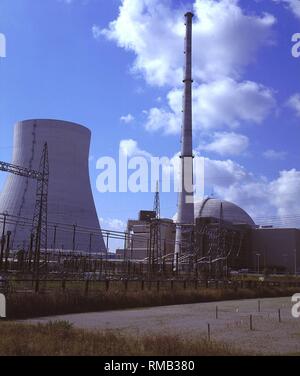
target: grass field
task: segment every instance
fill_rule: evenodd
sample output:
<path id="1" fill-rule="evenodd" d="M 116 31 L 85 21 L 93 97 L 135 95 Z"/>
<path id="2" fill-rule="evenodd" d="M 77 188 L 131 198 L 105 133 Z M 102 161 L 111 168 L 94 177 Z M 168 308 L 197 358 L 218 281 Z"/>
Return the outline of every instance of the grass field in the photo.
<path id="1" fill-rule="evenodd" d="M 21 319 L 72 313 L 79 313 L 132 308 L 162 306 L 167 305 L 184 304 L 228 300 L 290 296 L 297 292 L 297 288 L 289 288 L 263 287 L 255 289 L 218 289 L 208 288 L 166 291 L 145 290 L 145 291 L 126 292 L 117 290 L 112 290 L 95 294 L 86 295 L 81 290 L 63 293 L 61 292 L 45 294 L 24 293 L 20 294 L 12 294 L 7 297 L 7 315 L 8 319 Z"/>
<path id="2" fill-rule="evenodd" d="M 92 332 L 73 328 L 67 321 L 58 321 L 46 324 L 30 325 L 1 322 L 0 327 L 0 356 L 115 356 L 201 356 L 232 355 L 243 355 L 228 346 L 208 341 L 202 338 L 185 340 L 173 335 L 139 336 L 121 335 L 115 331 L 100 331 Z"/>

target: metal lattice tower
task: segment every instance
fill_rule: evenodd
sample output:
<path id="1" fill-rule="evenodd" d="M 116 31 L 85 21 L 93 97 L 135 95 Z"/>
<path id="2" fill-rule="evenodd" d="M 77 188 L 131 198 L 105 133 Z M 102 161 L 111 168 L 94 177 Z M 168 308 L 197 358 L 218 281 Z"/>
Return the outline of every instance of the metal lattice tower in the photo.
<path id="1" fill-rule="evenodd" d="M 31 244 L 34 238 L 34 251 L 35 249 L 34 259 L 35 265 L 39 265 L 40 253 L 41 248 L 46 251 L 47 247 L 47 220 L 48 198 L 49 169 L 48 154 L 48 146 L 45 142 L 39 168 L 39 171 L 37 171 L 4 162 L 0 162 L 0 171 L 11 173 L 20 176 L 37 180 L 36 202 L 33 220 L 32 233 L 32 237 Z"/>
<path id="2" fill-rule="evenodd" d="M 49 170 L 48 149 L 47 142 L 45 143 L 40 163 L 39 170 L 41 177 L 37 182 L 36 203 L 34 212 L 32 232 L 35 238 L 34 243 L 34 262 L 36 273 L 39 269 L 40 253 L 42 248 L 46 253 L 47 249 L 47 219 L 48 197 Z"/>
<path id="3" fill-rule="evenodd" d="M 158 261 L 161 261 L 162 254 L 161 243 L 161 233 L 160 212 L 160 202 L 159 185 L 157 181 L 157 183 L 156 190 L 154 200 L 153 210 L 156 214 L 154 219 L 152 219 L 150 226 L 150 238 L 151 262 L 152 264 Z"/>
<path id="4" fill-rule="evenodd" d="M 156 215 L 156 219 L 160 219 L 160 199 L 159 188 L 159 184 L 157 181 L 156 188 L 155 196 L 154 200 L 153 211 L 155 211 Z"/>
<path id="5" fill-rule="evenodd" d="M 6 172 L 21 176 L 26 178 L 30 178 L 38 180 L 40 180 L 42 179 L 42 175 L 39 171 L 35 171 L 30 169 L 18 166 L 8 163 L 4 162 L 0 162 L 0 171 Z"/>

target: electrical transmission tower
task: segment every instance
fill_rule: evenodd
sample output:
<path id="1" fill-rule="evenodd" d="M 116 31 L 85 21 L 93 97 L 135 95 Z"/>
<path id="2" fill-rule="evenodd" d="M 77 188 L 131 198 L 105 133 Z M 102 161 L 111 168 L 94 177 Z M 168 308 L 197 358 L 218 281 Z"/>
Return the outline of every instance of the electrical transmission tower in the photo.
<path id="1" fill-rule="evenodd" d="M 153 210 L 156 214 L 156 219 L 160 219 L 160 199 L 159 188 L 159 184 L 157 181 L 156 188 L 156 189 L 154 201 Z"/>
<path id="2" fill-rule="evenodd" d="M 35 270 L 38 274 L 39 269 L 40 257 L 40 252 L 42 248 L 46 255 L 47 247 L 47 220 L 48 198 L 49 169 L 48 150 L 47 142 L 45 144 L 43 150 L 42 156 L 40 162 L 39 171 L 42 177 L 37 182 L 36 201 L 33 220 L 33 225 L 32 232 L 35 236 L 35 255 L 34 260 Z"/>
<path id="3" fill-rule="evenodd" d="M 160 211 L 160 202 L 159 185 L 157 181 L 157 183 L 156 190 L 154 200 L 153 210 L 155 213 L 155 218 L 151 220 L 150 229 L 150 243 L 151 264 L 157 263 L 159 261 L 161 262 L 162 255 L 161 238 L 161 234 Z"/>
<path id="4" fill-rule="evenodd" d="M 49 172 L 48 149 L 47 142 L 44 146 L 39 168 L 39 171 L 29 169 L 4 162 L 0 162 L 0 171 L 11 173 L 20 176 L 37 180 L 36 202 L 33 219 L 31 239 L 34 239 L 34 251 L 35 249 L 34 259 L 36 271 L 38 270 L 40 255 L 40 250 L 44 248 L 45 252 L 47 248 L 47 222 L 48 194 Z"/>

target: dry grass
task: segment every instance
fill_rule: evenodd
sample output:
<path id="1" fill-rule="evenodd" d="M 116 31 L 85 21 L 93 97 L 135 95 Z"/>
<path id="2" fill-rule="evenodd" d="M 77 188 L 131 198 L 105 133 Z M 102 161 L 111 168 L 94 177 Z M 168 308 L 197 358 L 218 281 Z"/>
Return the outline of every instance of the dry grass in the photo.
<path id="1" fill-rule="evenodd" d="M 130 292 L 116 291 L 103 292 L 86 296 L 82 291 L 67 293 L 35 294 L 13 294 L 7 297 L 7 317 L 10 319 L 21 319 L 45 316 L 111 310 L 169 305 L 197 303 L 204 302 L 241 299 L 262 298 L 271 297 L 290 296 L 297 291 L 291 288 L 274 288 L 246 289 L 208 289 L 168 291 L 157 292 L 153 290 L 149 291 Z"/>
<path id="2" fill-rule="evenodd" d="M 74 329 L 69 322 L 63 321 L 57 321 L 46 324 L 30 325 L 11 323 L 0 323 L 0 356 L 189 356 L 242 355 L 225 345 L 209 342 L 205 339 L 191 339 L 185 340 L 177 336 L 167 334 L 154 336 L 144 335 L 140 336 L 122 335 L 115 331 L 104 331 L 92 332 L 80 329 Z"/>

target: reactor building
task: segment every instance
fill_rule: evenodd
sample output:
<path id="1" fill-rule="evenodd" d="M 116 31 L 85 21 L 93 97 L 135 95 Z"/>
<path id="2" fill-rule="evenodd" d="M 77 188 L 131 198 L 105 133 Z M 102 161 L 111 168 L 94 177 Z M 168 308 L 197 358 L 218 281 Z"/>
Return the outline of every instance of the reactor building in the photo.
<path id="1" fill-rule="evenodd" d="M 250 272 L 289 273 L 295 274 L 300 272 L 300 228 L 281 228 L 269 226 L 258 226 L 244 209 L 233 203 L 225 200 L 213 197 L 207 197 L 194 205 L 194 212 L 195 218 L 193 228 L 194 239 L 192 245 L 193 251 L 203 268 L 210 266 L 213 271 L 221 273 L 224 268 L 235 271 L 241 270 Z M 155 217 L 155 212 L 142 210 L 139 214 L 139 218 L 134 220 L 128 220 L 126 232 L 132 236 L 127 239 L 125 249 L 117 249 L 117 258 L 122 259 L 143 260 L 149 256 L 150 224 Z M 160 222 L 160 233 L 163 256 L 169 255 L 175 247 L 176 229 L 176 224 L 172 219 L 162 218 Z"/>
<path id="2" fill-rule="evenodd" d="M 252 218 L 241 208 L 235 204 L 224 200 L 209 197 L 195 204 L 195 245 L 200 257 L 209 261 L 214 261 L 224 266 L 225 264 L 233 270 L 238 270 L 242 269 L 257 272 L 280 272 L 297 274 L 300 269 L 300 263 L 296 260 L 300 260 L 300 229 L 294 228 L 281 228 L 269 226 L 262 226 L 256 225 Z"/>
<path id="3" fill-rule="evenodd" d="M 32 170 L 39 170 L 43 148 L 46 142 L 48 149 L 49 173 L 47 223 L 47 248 L 80 251 L 105 252 L 106 248 L 104 243 L 91 189 L 88 163 L 91 134 L 90 130 L 80 125 L 65 121 L 40 119 L 17 122 L 14 129 L 13 165 L 19 166 Z M 11 248 L 16 250 L 21 249 L 28 250 L 32 228 L 32 224 L 37 196 L 37 182 L 27 177 L 10 174 L 0 195 L 0 214 L 6 216 L 5 230 L 3 220 L 0 223 L 0 231 L 11 231 Z"/>

